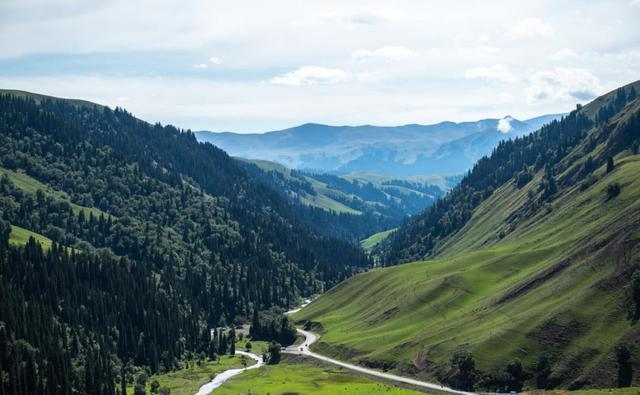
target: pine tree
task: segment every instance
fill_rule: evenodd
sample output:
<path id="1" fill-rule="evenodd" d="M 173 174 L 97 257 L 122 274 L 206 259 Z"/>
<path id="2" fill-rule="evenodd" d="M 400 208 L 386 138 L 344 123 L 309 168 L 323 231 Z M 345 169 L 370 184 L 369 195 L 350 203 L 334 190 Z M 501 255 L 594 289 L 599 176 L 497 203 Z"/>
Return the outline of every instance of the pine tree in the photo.
<path id="1" fill-rule="evenodd" d="M 613 157 L 609 156 L 607 159 L 607 161 L 606 172 L 609 173 L 614 170 L 614 162 Z"/>

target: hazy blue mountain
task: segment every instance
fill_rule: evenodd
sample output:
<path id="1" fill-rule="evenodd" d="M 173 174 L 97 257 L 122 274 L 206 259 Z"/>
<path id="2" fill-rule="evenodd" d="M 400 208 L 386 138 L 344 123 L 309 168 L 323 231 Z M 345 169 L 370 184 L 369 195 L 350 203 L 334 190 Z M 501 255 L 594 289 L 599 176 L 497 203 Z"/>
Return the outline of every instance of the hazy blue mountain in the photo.
<path id="1" fill-rule="evenodd" d="M 563 114 L 552 114 L 521 121 L 509 116 L 501 119 L 487 119 L 474 122 L 443 122 L 432 125 L 421 125 L 415 124 L 392 127 L 366 125 L 358 126 L 333 126 L 310 123 L 287 129 L 259 134 L 220 133 L 204 131 L 194 133 L 199 141 L 210 142 L 235 156 L 253 159 L 262 159 L 277 162 L 295 169 L 342 173 L 377 173 L 395 176 L 409 176 L 440 173 L 462 173 L 472 166 L 477 159 L 490 153 L 500 140 L 515 137 L 532 132 L 554 119 L 560 118 Z"/>

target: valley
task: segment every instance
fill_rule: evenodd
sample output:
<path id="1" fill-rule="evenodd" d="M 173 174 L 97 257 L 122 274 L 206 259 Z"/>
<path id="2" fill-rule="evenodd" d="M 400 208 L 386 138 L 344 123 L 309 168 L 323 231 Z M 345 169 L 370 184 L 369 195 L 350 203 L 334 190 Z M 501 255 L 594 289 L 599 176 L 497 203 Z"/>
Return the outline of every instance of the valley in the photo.
<path id="1" fill-rule="evenodd" d="M 266 393 L 296 389 L 315 393 L 518 392 L 525 390 L 580 389 L 638 386 L 636 378 L 640 276 L 638 265 L 640 209 L 639 82 L 614 91 L 529 134 L 502 142 L 465 175 L 388 176 L 368 173 L 332 174 L 290 169 L 274 162 L 232 158 L 214 146 L 197 142 L 191 132 L 141 121 L 124 110 L 30 94 L 1 94 L 2 161 L 0 165 L 1 269 L 3 365 L 10 367 L 3 391 L 29 394 L 29 388 L 83 388 L 89 392 L 141 393 L 145 391 L 243 393 L 257 386 Z M 236 346 L 249 349 L 247 338 L 266 365 L 244 371 L 246 355 L 228 356 Z M 319 297 L 287 318 L 283 313 L 311 294 Z M 300 326 L 305 339 L 296 339 L 293 323 Z M 32 326 L 45 335 L 34 337 Z"/>
<path id="2" fill-rule="evenodd" d="M 0 0 L 0 395 L 640 395 L 640 0 L 556 1 L 308 1 Z"/>

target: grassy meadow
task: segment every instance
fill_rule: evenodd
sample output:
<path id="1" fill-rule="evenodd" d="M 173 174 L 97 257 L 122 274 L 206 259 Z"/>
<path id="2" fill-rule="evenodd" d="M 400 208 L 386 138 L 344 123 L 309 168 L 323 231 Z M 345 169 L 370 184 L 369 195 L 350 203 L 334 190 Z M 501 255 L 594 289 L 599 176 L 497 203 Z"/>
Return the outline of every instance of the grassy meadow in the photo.
<path id="1" fill-rule="evenodd" d="M 513 229 L 509 228 L 508 218 L 527 198 L 527 186 L 519 191 L 511 184 L 502 187 L 477 209 L 471 221 L 447 243 L 441 258 L 372 270 L 345 281 L 293 316 L 296 321 L 313 321 L 320 324 L 322 337 L 315 349 L 338 358 L 382 366 L 391 366 L 398 372 L 410 372 L 420 377 L 435 378 L 438 369 L 448 366 L 450 357 L 456 349 L 471 350 L 479 369 L 486 371 L 501 369 L 510 361 L 520 358 L 527 369 L 532 369 L 539 355 L 546 355 L 553 361 L 552 378 L 559 384 L 582 379 L 573 366 L 582 364 L 595 385 L 607 387 L 617 375 L 613 348 L 620 342 L 632 343 L 640 339 L 640 330 L 629 322 L 624 302 L 626 291 L 617 285 L 627 272 L 635 250 L 628 248 L 640 241 L 640 234 L 629 231 L 640 215 L 640 155 L 616 157 L 616 169 L 607 175 L 602 168 L 597 171 L 600 180 L 585 190 L 575 187 Z M 607 197 L 605 190 L 612 181 L 622 185 L 622 193 L 613 199 Z M 611 261 L 611 249 L 630 249 L 625 261 Z"/>

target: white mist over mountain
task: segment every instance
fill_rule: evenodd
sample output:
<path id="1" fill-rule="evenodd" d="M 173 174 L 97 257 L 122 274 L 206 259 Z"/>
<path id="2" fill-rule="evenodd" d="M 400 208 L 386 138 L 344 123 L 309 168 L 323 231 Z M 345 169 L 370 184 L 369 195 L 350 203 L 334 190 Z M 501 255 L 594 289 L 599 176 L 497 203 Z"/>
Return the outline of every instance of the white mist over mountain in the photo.
<path id="1" fill-rule="evenodd" d="M 508 115 L 498 121 L 497 130 L 502 133 L 505 134 L 509 133 L 512 129 L 513 129 L 511 124 L 514 118 Z"/>

